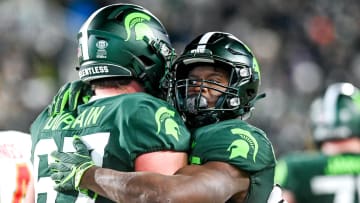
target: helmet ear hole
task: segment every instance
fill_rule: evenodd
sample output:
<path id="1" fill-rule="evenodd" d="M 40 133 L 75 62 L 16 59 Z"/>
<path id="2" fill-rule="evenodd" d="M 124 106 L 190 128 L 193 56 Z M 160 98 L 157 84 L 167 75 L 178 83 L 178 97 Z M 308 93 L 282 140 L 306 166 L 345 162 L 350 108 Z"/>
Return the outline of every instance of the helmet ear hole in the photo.
<path id="1" fill-rule="evenodd" d="M 253 89 L 247 89 L 246 93 L 247 91 L 247 96 L 251 96 L 250 97 L 254 95 L 255 93 L 256 95 L 256 91 Z"/>
<path id="2" fill-rule="evenodd" d="M 142 55 L 138 57 L 145 66 L 150 66 L 154 65 L 154 62 L 146 56 L 144 55 Z"/>

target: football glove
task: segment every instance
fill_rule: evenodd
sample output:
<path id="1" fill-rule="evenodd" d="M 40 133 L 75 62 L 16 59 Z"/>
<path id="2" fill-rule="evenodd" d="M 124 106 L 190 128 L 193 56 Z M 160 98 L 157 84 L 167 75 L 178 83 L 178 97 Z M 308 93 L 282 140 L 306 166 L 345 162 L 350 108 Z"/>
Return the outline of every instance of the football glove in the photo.
<path id="1" fill-rule="evenodd" d="M 76 81 L 69 82 L 65 84 L 62 86 L 54 97 L 50 105 L 49 106 L 49 116 L 54 117 L 59 114 L 63 113 L 65 111 L 72 111 L 76 110 L 78 105 L 81 104 L 87 103 L 92 95 L 92 91 L 90 85 L 80 80 L 76 80 Z"/>
<path id="2" fill-rule="evenodd" d="M 271 192 L 269 197 L 267 201 L 267 203 L 287 203 L 287 201 L 283 199 L 282 195 L 282 191 L 279 185 L 274 185 L 272 192 Z"/>
<path id="3" fill-rule="evenodd" d="M 55 183 L 54 190 L 61 192 L 77 190 L 83 193 L 86 193 L 86 190 L 80 190 L 79 186 L 82 177 L 86 170 L 95 165 L 91 158 L 88 150 L 85 144 L 81 140 L 79 136 L 74 136 L 73 144 L 77 152 L 72 153 L 68 153 L 55 151 L 50 154 L 54 158 L 55 162 L 50 164 L 49 167 L 50 171 L 52 172 L 51 177 Z"/>

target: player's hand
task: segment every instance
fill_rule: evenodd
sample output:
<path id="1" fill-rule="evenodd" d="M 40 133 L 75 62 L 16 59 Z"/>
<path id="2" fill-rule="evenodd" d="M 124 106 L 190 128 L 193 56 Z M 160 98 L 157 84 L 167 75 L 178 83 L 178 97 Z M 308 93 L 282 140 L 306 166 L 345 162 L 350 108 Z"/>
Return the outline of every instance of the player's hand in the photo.
<path id="1" fill-rule="evenodd" d="M 51 177 L 55 184 L 54 189 L 60 192 L 68 191 L 79 190 L 79 185 L 82 177 L 86 170 L 95 165 L 91 158 L 88 150 L 86 146 L 80 139 L 81 138 L 75 135 L 73 142 L 76 152 L 72 153 L 67 153 L 55 151 L 50 154 L 55 160 L 55 162 L 50 164 L 49 167 L 50 171 L 52 172 Z"/>
<path id="2" fill-rule="evenodd" d="M 271 192 L 269 197 L 267 201 L 267 203 L 287 203 L 287 201 L 283 199 L 282 195 L 282 191 L 279 185 L 274 185 L 272 192 Z"/>
<path id="3" fill-rule="evenodd" d="M 85 83 L 80 80 L 76 80 L 76 81 L 69 82 L 65 84 L 62 86 L 54 97 L 50 105 L 49 106 L 49 116 L 53 117 L 64 112 L 65 111 L 72 111 L 76 110 L 76 109 L 79 104 L 83 104 L 88 102 L 92 94 L 91 87 L 89 84 Z"/>

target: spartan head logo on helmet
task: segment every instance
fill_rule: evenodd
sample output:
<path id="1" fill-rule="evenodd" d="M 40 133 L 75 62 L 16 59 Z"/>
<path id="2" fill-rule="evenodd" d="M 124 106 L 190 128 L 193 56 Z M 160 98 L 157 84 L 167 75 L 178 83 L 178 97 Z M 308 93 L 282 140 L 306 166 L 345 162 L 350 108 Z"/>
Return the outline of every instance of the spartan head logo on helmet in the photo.
<path id="1" fill-rule="evenodd" d="M 128 41 L 130 39 L 131 35 L 131 29 L 135 29 L 134 30 L 136 36 L 135 37 L 136 40 L 142 40 L 143 38 L 143 36 L 147 36 L 150 38 L 154 38 L 154 35 L 151 29 L 146 23 L 147 21 L 148 23 L 151 19 L 151 17 L 150 16 L 145 14 L 146 13 L 135 12 L 133 13 L 131 13 L 125 17 L 124 25 L 126 30 L 127 36 L 126 40 L 124 41 Z"/>

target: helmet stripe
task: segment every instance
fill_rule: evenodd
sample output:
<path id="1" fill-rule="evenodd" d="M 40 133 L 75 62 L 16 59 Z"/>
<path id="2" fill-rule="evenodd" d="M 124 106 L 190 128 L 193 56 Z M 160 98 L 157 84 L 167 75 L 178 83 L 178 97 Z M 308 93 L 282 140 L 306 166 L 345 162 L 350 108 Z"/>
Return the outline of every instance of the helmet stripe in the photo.
<path id="1" fill-rule="evenodd" d="M 87 31 L 90 24 L 93 20 L 97 14 L 108 7 L 113 6 L 111 5 L 107 6 L 106 6 L 100 9 L 99 9 L 92 14 L 82 26 L 79 31 L 80 34 L 81 32 L 81 36 L 79 40 L 79 44 L 81 45 L 81 49 L 83 60 L 85 60 L 89 59 L 88 38 L 88 33 Z"/>
<path id="2" fill-rule="evenodd" d="M 324 99 L 324 110 L 325 118 L 326 118 L 328 122 L 333 123 L 336 121 L 336 113 L 338 98 L 342 95 L 351 96 L 354 94 L 355 88 L 352 84 L 348 83 L 342 83 L 340 84 L 335 84 L 329 87 L 325 94 Z"/>
<path id="3" fill-rule="evenodd" d="M 206 45 L 211 37 L 211 36 L 215 34 L 215 32 L 210 32 L 206 33 L 205 35 L 203 35 L 198 44 L 200 44 L 197 47 L 197 52 L 199 53 L 203 53 L 206 47 Z"/>
<path id="4" fill-rule="evenodd" d="M 325 118 L 329 123 L 334 123 L 336 119 L 336 102 L 339 95 L 339 87 L 337 86 L 333 86 L 329 87 L 324 96 L 324 101 L 323 99 L 324 105 L 324 115 L 326 115 Z"/>

